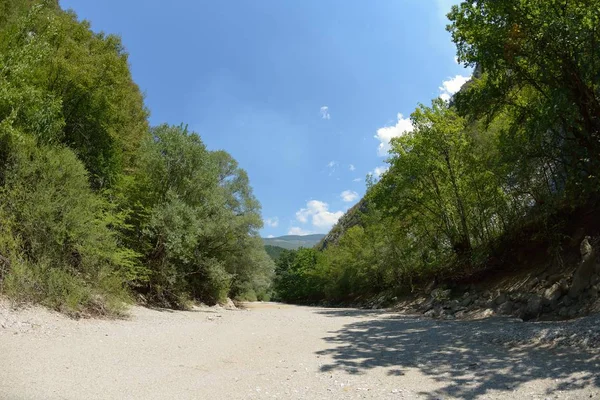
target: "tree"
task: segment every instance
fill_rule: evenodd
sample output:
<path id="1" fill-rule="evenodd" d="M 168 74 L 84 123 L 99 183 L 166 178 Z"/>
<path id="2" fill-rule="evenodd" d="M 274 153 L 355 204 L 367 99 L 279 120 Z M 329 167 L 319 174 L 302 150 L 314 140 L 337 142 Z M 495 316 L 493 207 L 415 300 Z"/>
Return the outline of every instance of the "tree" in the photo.
<path id="1" fill-rule="evenodd" d="M 467 65 L 479 66 L 485 77 L 476 87 L 457 96 L 457 105 L 462 113 L 476 117 L 485 112 L 492 117 L 500 112 L 508 111 L 513 131 L 525 130 L 530 148 L 535 148 L 543 154 L 545 149 L 559 149 L 541 162 L 567 182 L 570 191 L 581 192 L 582 188 L 595 190 L 597 183 L 596 172 L 600 158 L 600 76 L 597 71 L 600 57 L 599 37 L 600 15 L 600 1 L 568 2 L 555 0 L 543 1 L 471 0 L 454 7 L 449 15 L 451 23 L 448 28 L 457 46 L 459 59 Z"/>

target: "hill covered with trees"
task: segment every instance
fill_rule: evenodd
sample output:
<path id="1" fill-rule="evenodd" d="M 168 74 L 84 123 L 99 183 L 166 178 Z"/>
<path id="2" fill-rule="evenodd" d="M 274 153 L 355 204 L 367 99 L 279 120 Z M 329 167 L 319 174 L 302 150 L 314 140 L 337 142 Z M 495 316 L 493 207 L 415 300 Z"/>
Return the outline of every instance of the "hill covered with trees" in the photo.
<path id="1" fill-rule="evenodd" d="M 325 235 L 321 234 L 313 234 L 309 235 L 287 235 L 278 237 L 270 238 L 262 238 L 265 245 L 275 246 L 286 249 L 297 249 L 301 247 L 309 248 L 313 247 L 317 244 L 323 239 Z"/>
<path id="2" fill-rule="evenodd" d="M 88 23 L 61 9 L 56 1 L 0 0 L 0 292 L 16 300 L 38 302 L 69 313 L 114 313 L 135 296 L 149 303 L 169 307 L 185 307 L 190 300 L 214 303 L 229 297 L 256 299 L 268 294 L 274 264 L 264 249 L 258 231 L 262 225 L 260 205 L 252 193 L 247 174 L 227 152 L 208 150 L 199 136 L 184 126 L 149 126 L 143 95 L 131 77 L 127 54 L 118 36 L 92 32 Z"/>
<path id="3" fill-rule="evenodd" d="M 281 299 L 289 301 L 346 301 L 385 292 L 405 293 L 430 282 L 479 276 L 486 271 L 519 267 L 528 258 L 568 269 L 568 253 L 576 252 L 583 237 L 599 234 L 600 101 L 599 48 L 600 1 L 587 2 L 467 0 L 451 9 L 448 28 L 457 49 L 457 61 L 476 70 L 472 80 L 450 101 L 435 99 L 429 104 L 419 104 L 411 116 L 413 130 L 392 140 L 387 172 L 377 181 L 372 181 L 362 202 L 346 215 L 327 237 L 320 249 L 306 249 L 280 257 L 277 263 L 276 287 Z"/>

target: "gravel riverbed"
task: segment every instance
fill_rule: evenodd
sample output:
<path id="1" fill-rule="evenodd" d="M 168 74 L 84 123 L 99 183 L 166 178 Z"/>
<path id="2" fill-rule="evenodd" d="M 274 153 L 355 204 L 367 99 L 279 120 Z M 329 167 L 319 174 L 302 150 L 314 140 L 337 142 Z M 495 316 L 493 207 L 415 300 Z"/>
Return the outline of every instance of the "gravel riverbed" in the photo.
<path id="1" fill-rule="evenodd" d="M 527 322 L 506 318 L 491 318 L 474 321 L 440 321 L 383 311 L 300 307 L 271 303 L 250 303 L 247 309 L 198 308 L 189 312 L 158 311 L 134 306 L 126 320 L 73 320 L 38 307 L 13 311 L 6 303 L 0 303 L 0 399 L 16 400 L 37 399 L 361 399 L 600 399 L 600 317 L 596 315 L 569 322 Z"/>

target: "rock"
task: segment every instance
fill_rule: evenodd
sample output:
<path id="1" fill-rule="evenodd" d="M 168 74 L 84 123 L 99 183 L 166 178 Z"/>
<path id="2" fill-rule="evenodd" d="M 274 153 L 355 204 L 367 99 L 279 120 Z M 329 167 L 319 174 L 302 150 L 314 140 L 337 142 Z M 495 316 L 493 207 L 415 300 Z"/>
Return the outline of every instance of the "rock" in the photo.
<path id="1" fill-rule="evenodd" d="M 559 282 L 555 283 L 549 288 L 544 291 L 544 303 L 551 306 L 555 306 L 560 298 L 562 294 L 562 290 Z"/>
<path id="2" fill-rule="evenodd" d="M 569 309 L 566 307 L 561 307 L 558 313 L 559 316 L 565 318 L 567 317 L 569 313 Z"/>
<path id="3" fill-rule="evenodd" d="M 425 312 L 433 308 L 434 304 L 434 300 L 431 298 L 429 298 L 419 305 L 419 308 Z"/>
<path id="4" fill-rule="evenodd" d="M 461 306 L 466 307 L 470 306 L 473 302 L 473 298 L 471 297 L 464 297 L 461 302 Z"/>
<path id="5" fill-rule="evenodd" d="M 567 295 L 562 298 L 562 303 L 567 307 L 571 306 L 573 303 L 573 299 L 569 296 Z"/>
<path id="6" fill-rule="evenodd" d="M 538 316 L 541 311 L 542 307 L 542 299 L 540 295 L 534 294 L 535 295 L 531 295 L 527 303 L 527 314 L 530 316 Z"/>
<path id="7" fill-rule="evenodd" d="M 436 288 L 438 289 L 434 289 L 431 293 L 431 297 L 438 301 L 442 301 L 447 299 L 450 297 L 451 291 L 448 289 Z"/>
<path id="8" fill-rule="evenodd" d="M 568 313 L 568 317 L 571 318 L 575 318 L 579 313 L 580 310 L 578 305 L 569 308 Z"/>
<path id="9" fill-rule="evenodd" d="M 500 304 L 500 305 L 498 308 L 498 313 L 504 315 L 510 315 L 513 310 L 513 306 L 512 302 L 508 301 L 503 302 L 505 303 Z"/>
<path id="10" fill-rule="evenodd" d="M 535 277 L 528 282 L 527 286 L 529 289 L 533 289 L 540 281 L 541 280 L 537 277 Z"/>
<path id="11" fill-rule="evenodd" d="M 224 308 L 228 310 L 233 310 L 238 309 L 230 298 L 228 298 L 220 305 Z"/>
<path id="12" fill-rule="evenodd" d="M 549 285 L 553 285 L 558 282 L 563 278 L 563 275 L 559 273 L 560 274 L 556 274 L 549 276 L 547 280 Z"/>
<path id="13" fill-rule="evenodd" d="M 435 287 L 437 281 L 433 280 L 425 287 L 424 291 L 427 295 L 431 294 Z"/>
<path id="14" fill-rule="evenodd" d="M 590 284 L 593 286 L 594 285 L 598 285 L 596 284 L 600 283 L 600 275 L 598 274 L 594 274 L 590 280 Z"/>
<path id="15" fill-rule="evenodd" d="M 563 293 L 566 293 L 568 291 L 569 287 L 567 280 L 563 278 L 559 282 L 560 287 Z"/>
<path id="16" fill-rule="evenodd" d="M 435 318 L 436 316 L 436 311 L 433 309 L 431 309 L 424 313 L 425 318 L 426 317 L 431 318 Z"/>
<path id="17" fill-rule="evenodd" d="M 574 299 L 578 297 L 581 292 L 590 286 L 590 281 L 595 271 L 595 264 L 596 252 L 591 245 L 589 237 L 585 237 L 580 246 L 580 250 L 582 258 L 581 263 L 573 275 L 573 280 L 569 292 L 569 296 Z"/>
<path id="18" fill-rule="evenodd" d="M 457 300 L 453 300 L 449 302 L 448 302 L 444 308 L 451 310 L 453 312 L 454 312 L 458 311 L 461 307 L 461 305 L 459 301 Z"/>
<path id="19" fill-rule="evenodd" d="M 484 310 L 481 314 L 481 315 L 483 318 L 487 318 L 493 316 L 495 314 L 493 309 L 487 308 L 489 309 Z"/>
<path id="20" fill-rule="evenodd" d="M 496 305 L 501 305 L 507 302 L 508 300 L 508 296 L 507 298 L 506 294 L 500 294 L 495 300 Z"/>

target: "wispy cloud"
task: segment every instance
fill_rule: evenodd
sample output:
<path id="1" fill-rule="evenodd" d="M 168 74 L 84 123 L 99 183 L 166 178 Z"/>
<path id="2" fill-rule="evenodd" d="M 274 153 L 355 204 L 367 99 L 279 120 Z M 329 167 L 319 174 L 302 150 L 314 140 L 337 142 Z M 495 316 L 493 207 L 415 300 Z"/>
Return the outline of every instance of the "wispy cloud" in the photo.
<path id="1" fill-rule="evenodd" d="M 346 190 L 342 192 L 340 196 L 343 202 L 353 202 L 357 200 L 359 196 L 357 192 L 349 190 Z"/>
<path id="2" fill-rule="evenodd" d="M 362 180 L 362 178 L 357 178 L 353 179 L 353 182 L 361 182 Z"/>
<path id="3" fill-rule="evenodd" d="M 302 236 L 312 234 L 312 232 L 306 230 L 300 227 L 291 227 L 288 231 L 288 235 L 298 235 Z"/>
<path id="4" fill-rule="evenodd" d="M 375 138 L 380 141 L 378 149 L 378 154 L 381 156 L 386 156 L 390 149 L 390 142 L 392 138 L 402 136 L 406 132 L 410 132 L 414 129 L 411 120 L 408 118 L 404 118 L 402 114 L 398 113 L 397 116 L 397 123 L 392 126 L 388 126 L 378 129 Z"/>
<path id="5" fill-rule="evenodd" d="M 471 79 L 471 76 L 456 75 L 456 76 L 447 80 L 443 82 L 441 87 L 439 87 L 440 93 L 440 98 L 448 102 L 456 92 L 457 93 L 465 83 Z"/>
<path id="6" fill-rule="evenodd" d="M 354 165 L 352 164 L 349 165 L 349 170 L 351 171 L 355 171 L 356 169 Z"/>
<path id="7" fill-rule="evenodd" d="M 329 112 L 329 107 L 327 106 L 322 106 L 320 109 L 320 114 L 322 119 L 327 119 L 327 120 L 331 119 L 331 116 Z"/>
<path id="8" fill-rule="evenodd" d="M 279 223 L 279 221 L 278 217 L 274 217 L 272 218 L 268 218 L 264 220 L 264 224 L 269 227 L 274 227 L 272 228 L 278 227 Z"/>
<path id="9" fill-rule="evenodd" d="M 326 165 L 326 168 L 327 166 L 329 172 L 329 176 L 331 176 L 337 171 L 339 164 L 337 161 L 333 160 Z"/>

